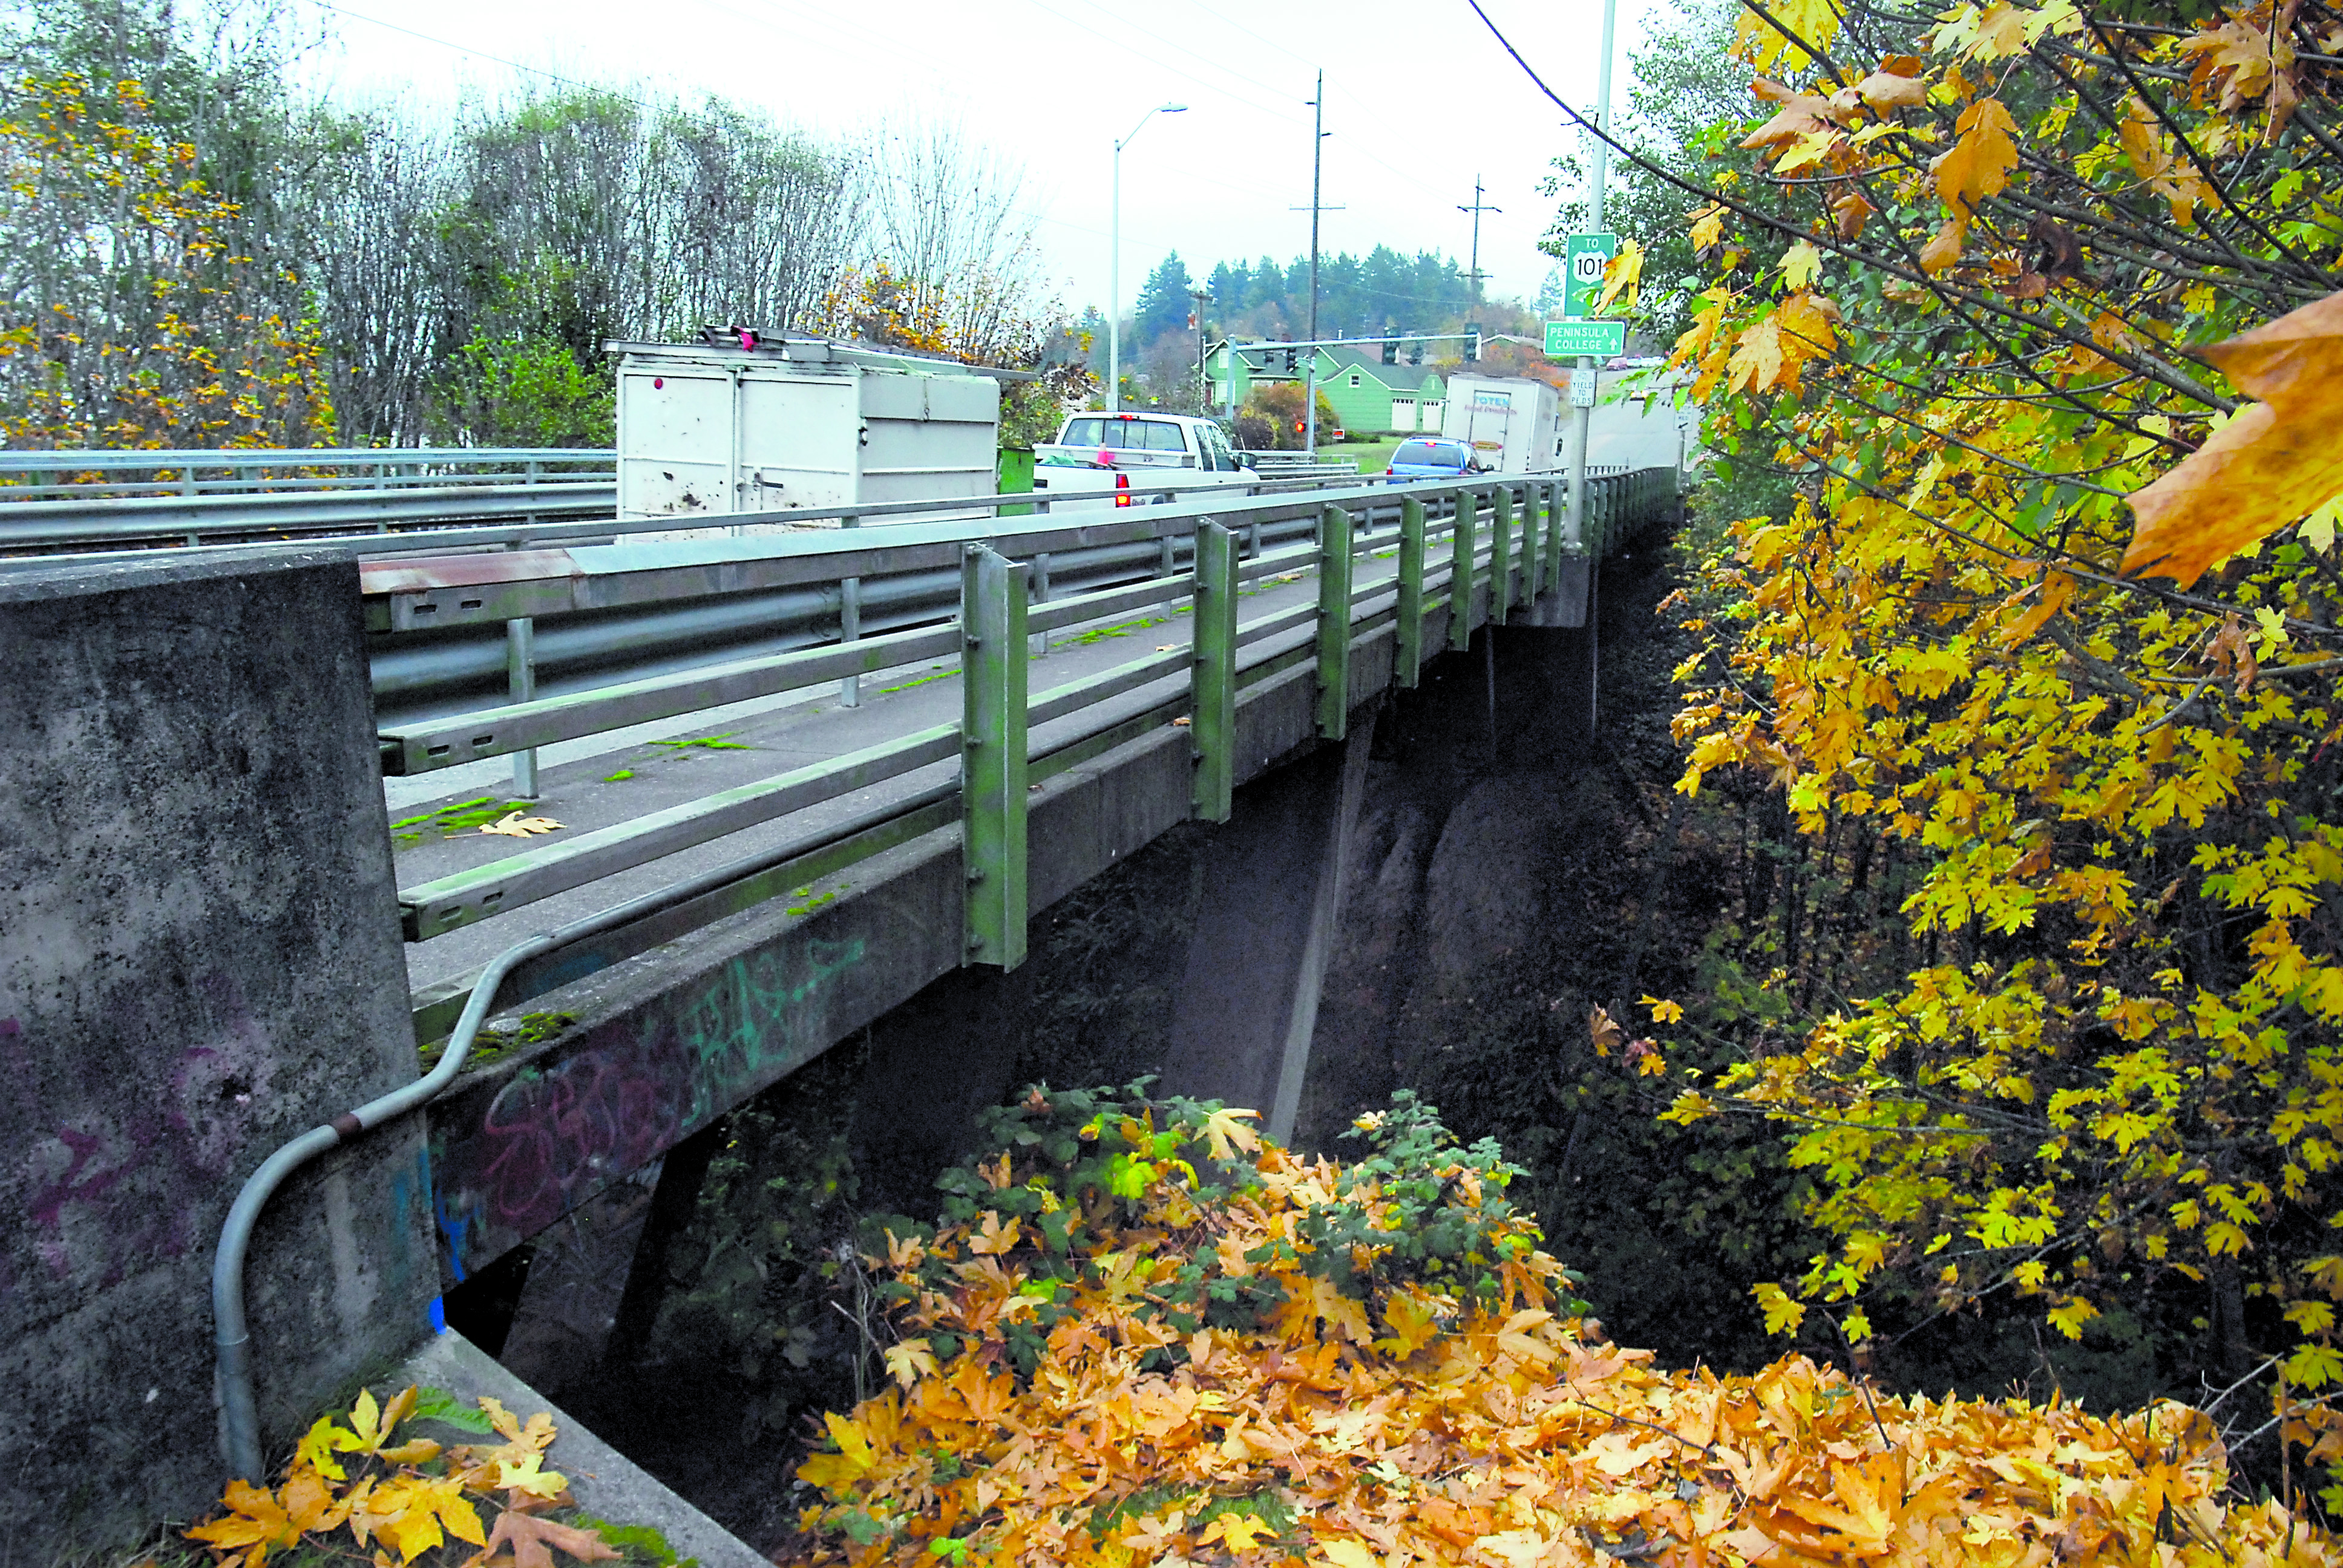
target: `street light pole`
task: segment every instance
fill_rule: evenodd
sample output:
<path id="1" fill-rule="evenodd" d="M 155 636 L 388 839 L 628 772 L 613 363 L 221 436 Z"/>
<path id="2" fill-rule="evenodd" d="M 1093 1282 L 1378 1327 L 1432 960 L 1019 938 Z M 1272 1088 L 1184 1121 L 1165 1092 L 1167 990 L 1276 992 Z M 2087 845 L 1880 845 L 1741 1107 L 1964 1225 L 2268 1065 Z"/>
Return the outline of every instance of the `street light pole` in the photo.
<path id="1" fill-rule="evenodd" d="M 1111 186 L 1110 293 L 1108 316 L 1110 334 L 1110 370 L 1106 397 L 1106 411 L 1112 413 L 1120 410 L 1119 317 L 1120 314 L 1119 268 L 1120 154 L 1155 115 L 1186 112 L 1185 104 L 1167 103 L 1149 110 L 1128 136 L 1114 142 Z"/>

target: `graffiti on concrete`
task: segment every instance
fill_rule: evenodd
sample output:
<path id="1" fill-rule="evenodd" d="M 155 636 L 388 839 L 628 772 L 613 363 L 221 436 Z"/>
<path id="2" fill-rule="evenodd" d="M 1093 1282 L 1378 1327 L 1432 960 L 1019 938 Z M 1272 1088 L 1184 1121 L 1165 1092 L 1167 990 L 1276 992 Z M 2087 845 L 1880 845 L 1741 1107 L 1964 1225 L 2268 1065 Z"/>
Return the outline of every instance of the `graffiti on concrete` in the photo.
<path id="1" fill-rule="evenodd" d="M 454 1279 L 553 1223 L 608 1183 L 650 1161 L 679 1140 L 816 1055 L 831 1041 L 825 1018 L 839 978 L 862 961 L 865 943 L 857 939 L 790 943 L 737 958 L 698 985 L 673 991 L 657 1009 L 619 1018 L 555 1047 L 546 1057 L 515 1072 L 481 1108 L 463 1098 L 435 1123 L 435 1217 L 447 1247 Z"/>
<path id="2" fill-rule="evenodd" d="M 35 1289 L 79 1293 L 111 1287 L 135 1272 L 209 1244 L 222 1189 L 256 1126 L 272 1121 L 279 1058 L 230 983 L 215 978 L 202 985 L 220 1022 L 212 1042 L 179 1050 L 162 1093 L 150 1099 L 92 1091 L 65 1095 L 79 1110 L 66 1121 L 45 1123 L 31 1044 L 18 1019 L 0 1020 L 0 1071 L 35 1096 L 27 1110 L 35 1134 L 19 1148 L 5 1186 L 13 1189 L 21 1220 L 16 1244 L 0 1253 L 0 1298 Z M 82 1070 L 113 1073 L 116 1066 L 92 1061 Z"/>

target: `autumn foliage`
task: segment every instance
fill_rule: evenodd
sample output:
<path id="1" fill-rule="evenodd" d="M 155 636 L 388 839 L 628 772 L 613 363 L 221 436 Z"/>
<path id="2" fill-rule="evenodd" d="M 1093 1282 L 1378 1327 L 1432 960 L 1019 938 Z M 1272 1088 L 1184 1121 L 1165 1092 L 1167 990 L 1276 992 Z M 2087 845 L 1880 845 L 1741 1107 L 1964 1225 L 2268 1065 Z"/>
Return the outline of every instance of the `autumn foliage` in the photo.
<path id="1" fill-rule="evenodd" d="M 0 300 L 0 442 L 33 447 L 295 447 L 331 445 L 336 431 L 317 322 L 287 317 L 257 284 L 255 257 L 238 253 L 233 235 L 239 209 L 195 176 L 196 148 L 156 133 L 146 90 L 135 79 L 105 84 L 72 75 L 19 83 L 12 117 L 0 121 L 0 204 L 15 243 L 0 261 L 8 286 Z"/>
<path id="2" fill-rule="evenodd" d="M 2316 0 L 2219 7 L 1966 0 L 1923 16 L 1865 2 L 1745 4 L 1733 48 L 1752 95 L 1704 183 L 1650 168 L 1705 197 L 1689 227 L 1706 276 L 1674 365 L 1708 411 L 1719 480 L 1768 502 L 1723 528 L 1677 608 L 1704 645 L 1682 668 L 1683 794 L 1696 799 L 1725 777 L 1781 803 L 1809 879 L 1849 892 L 1810 942 L 1745 948 L 1777 1008 L 1759 1020 L 1694 996 L 1668 1049 L 1677 1121 L 1762 1117 L 1810 1181 L 1803 1213 L 1828 1242 L 1797 1275 L 1759 1292 L 1773 1325 L 1869 1352 L 1922 1323 L 2018 1300 L 2069 1341 L 2105 1313 L 2195 1326 L 2187 1375 L 2256 1376 L 2298 1442 L 2327 1431 L 2343 1368 L 2335 1307 L 2343 1285 L 2343 936 L 2334 911 L 2343 883 L 2343 578 L 2333 547 L 2343 489 L 2342 13 Z M 1900 900 L 1865 920 L 1856 897 L 1882 862 L 1901 869 Z"/>
<path id="3" fill-rule="evenodd" d="M 554 1568 L 556 1550 L 574 1563 L 616 1562 L 625 1556 L 588 1523 L 554 1515 L 576 1511 L 566 1476 L 544 1468 L 544 1453 L 558 1433 L 549 1416 L 541 1412 L 522 1422 L 491 1396 L 479 1398 L 477 1412 L 460 1407 L 447 1392 L 410 1386 L 383 1403 L 363 1390 L 346 1417 L 321 1416 L 303 1437 L 281 1484 L 272 1488 L 236 1480 L 226 1490 L 223 1513 L 189 1529 L 186 1534 L 213 1549 L 221 1568 L 261 1568 L 274 1553 L 292 1552 L 387 1568 L 392 1563 L 453 1561 L 451 1551 L 477 1568 Z M 436 1420 L 495 1439 L 447 1448 L 427 1437 L 399 1437 L 400 1428 L 418 1419 Z"/>
<path id="4" fill-rule="evenodd" d="M 1160 1562 L 1405 1568 L 1405 1564 L 1787 1563 L 2334 1563 L 2333 1543 L 2282 1507 L 2225 1498 L 2225 1456 L 2210 1421 L 2176 1403 L 2113 1417 L 2064 1404 L 1892 1398 L 1797 1355 L 1747 1376 L 1654 1369 L 1650 1353 L 1608 1344 L 1562 1268 L 1502 1198 L 1510 1171 L 1488 1147 L 1458 1150 L 1413 1101 L 1361 1121 L 1371 1152 L 1353 1164 L 1305 1160 L 1254 1137 L 1242 1111 L 1113 1096 L 1037 1092 L 993 1123 L 997 1149 L 960 1172 L 952 1222 L 883 1232 L 897 1307 L 884 1362 L 895 1386 L 827 1422 L 826 1442 L 799 1473 L 825 1497 L 803 1517 L 811 1561 L 856 1564 L 1019 1563 L 1124 1568 Z"/>

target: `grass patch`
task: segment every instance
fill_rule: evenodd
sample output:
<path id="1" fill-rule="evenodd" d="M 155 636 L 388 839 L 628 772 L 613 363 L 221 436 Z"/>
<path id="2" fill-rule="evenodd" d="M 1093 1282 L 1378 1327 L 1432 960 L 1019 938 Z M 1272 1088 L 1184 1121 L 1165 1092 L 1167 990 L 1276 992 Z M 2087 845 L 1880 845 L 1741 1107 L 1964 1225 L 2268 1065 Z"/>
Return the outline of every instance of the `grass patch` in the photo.
<path id="1" fill-rule="evenodd" d="M 890 694 L 907 690 L 930 682 L 952 677 L 961 672 L 957 668 L 940 665 L 933 668 L 930 673 L 918 676 L 897 684 L 878 689 L 881 694 Z"/>
<path id="2" fill-rule="evenodd" d="M 522 1015 L 514 1030 L 483 1030 L 465 1060 L 466 1070 L 492 1064 L 518 1050 L 553 1040 L 577 1022 L 575 1016 L 565 1012 L 539 1011 Z M 426 1069 L 435 1066 L 444 1054 L 448 1041 L 445 1038 L 418 1047 L 418 1056 Z"/>
<path id="3" fill-rule="evenodd" d="M 1131 621 L 1097 628 L 1066 638 L 1054 645 L 1060 647 L 1086 646 L 1111 638 L 1126 637 L 1165 623 L 1171 618 L 1167 615 L 1141 618 Z"/>
<path id="4" fill-rule="evenodd" d="M 444 806 L 426 813 L 391 822 L 390 827 L 395 842 L 405 848 L 419 844 L 427 834 L 436 831 L 443 838 L 486 826 L 513 810 L 534 811 L 539 808 L 540 801 L 509 800 L 496 797 L 485 797 Z"/>
<path id="5" fill-rule="evenodd" d="M 796 890 L 791 896 L 801 901 L 786 906 L 786 913 L 793 917 L 807 914 L 838 899 L 847 889 L 843 886 L 815 895 L 813 888 L 809 886 Z"/>
<path id="6" fill-rule="evenodd" d="M 747 743 L 739 742 L 730 739 L 738 730 L 689 739 L 651 740 L 649 744 L 668 749 L 677 753 L 694 749 L 713 750 L 747 749 L 754 749 Z"/>
<path id="7" fill-rule="evenodd" d="M 602 781 L 607 782 L 617 782 L 633 779 L 636 775 L 632 769 L 622 769 L 610 775 L 605 777 Z"/>

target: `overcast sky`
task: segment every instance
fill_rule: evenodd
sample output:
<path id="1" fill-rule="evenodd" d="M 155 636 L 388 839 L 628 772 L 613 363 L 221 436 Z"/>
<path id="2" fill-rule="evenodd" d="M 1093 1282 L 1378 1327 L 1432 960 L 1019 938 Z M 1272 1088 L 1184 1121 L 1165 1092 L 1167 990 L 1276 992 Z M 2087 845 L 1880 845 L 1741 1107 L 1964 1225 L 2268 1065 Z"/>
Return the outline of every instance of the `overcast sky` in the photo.
<path id="1" fill-rule="evenodd" d="M 1479 246 L 1491 293 L 1534 298 L 1550 262 L 1534 248 L 1554 206 L 1537 192 L 1548 163 L 1574 136 L 1462 0 L 335 0 L 325 11 L 338 37 L 311 62 L 336 95 L 359 103 L 392 98 L 442 105 L 465 86 L 493 88 L 516 80 L 513 64 L 581 80 L 724 95 L 817 131 L 849 131 L 887 116 L 940 115 L 1021 161 L 1051 272 L 1073 305 L 1105 302 L 1111 147 L 1154 104 L 1183 102 L 1188 112 L 1151 117 L 1122 155 L 1121 296 L 1127 308 L 1147 270 L 1172 248 L 1200 275 L 1216 261 L 1307 252 L 1312 74 L 1326 71 L 1323 196 L 1322 251 L 1363 251 L 1377 243 L 1467 256 L 1475 176 L 1487 186 Z M 1491 15 L 1547 83 L 1574 104 L 1592 105 L 1599 55 L 1600 0 L 1483 0 Z M 1641 17 L 1656 0 L 1620 0 L 1618 98 Z"/>

